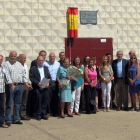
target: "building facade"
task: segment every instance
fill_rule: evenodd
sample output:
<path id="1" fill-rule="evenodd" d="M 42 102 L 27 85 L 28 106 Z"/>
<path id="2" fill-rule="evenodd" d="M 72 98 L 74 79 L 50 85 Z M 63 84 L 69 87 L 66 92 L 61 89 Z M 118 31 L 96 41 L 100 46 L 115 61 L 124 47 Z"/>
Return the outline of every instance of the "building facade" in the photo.
<path id="1" fill-rule="evenodd" d="M 104 38 L 109 37 L 113 38 L 113 57 L 115 60 L 117 50 L 122 50 L 124 53 L 124 58 L 128 58 L 128 53 L 131 49 L 135 50 L 138 57 L 140 54 L 139 44 L 140 40 L 140 0 L 0 0 L 0 52 L 4 57 L 8 57 L 10 51 L 15 50 L 19 53 L 17 54 L 23 53 L 27 55 L 27 64 L 30 65 L 30 62 L 37 57 L 40 50 L 46 50 L 48 55 L 51 52 L 55 52 L 58 60 L 58 55 L 60 51 L 65 51 L 65 44 L 64 39 L 67 35 L 68 24 L 67 11 L 68 7 L 78 7 L 79 14 L 78 15 L 78 37 L 102 37 Z M 80 23 L 80 11 L 94 11 L 98 10 L 99 8 L 98 15 L 97 13 L 98 18 L 97 25 L 90 25 L 92 24 L 82 25 Z"/>

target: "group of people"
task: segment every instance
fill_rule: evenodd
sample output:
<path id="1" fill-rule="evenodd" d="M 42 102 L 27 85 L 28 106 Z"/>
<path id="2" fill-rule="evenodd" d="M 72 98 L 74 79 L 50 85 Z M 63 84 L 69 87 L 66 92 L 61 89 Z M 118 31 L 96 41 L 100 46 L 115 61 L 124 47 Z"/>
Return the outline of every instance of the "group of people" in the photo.
<path id="1" fill-rule="evenodd" d="M 86 56 L 82 64 L 80 57 L 76 55 L 71 66 L 69 58 L 66 58 L 64 52 L 60 52 L 59 55 L 60 60 L 57 62 L 55 59 L 55 53 L 49 53 L 49 60 L 46 60 L 47 53 L 44 50 L 39 52 L 37 59 L 32 61 L 31 66 L 29 72 L 26 63 L 26 54 L 20 54 L 17 62 L 17 52 L 13 51 L 9 53 L 9 61 L 6 61 L 2 67 L 3 57 L 4 56 L 0 55 L 0 127 L 7 128 L 12 124 L 23 124 L 19 119 L 19 115 L 22 120 L 30 120 L 26 113 L 27 107 L 27 102 L 29 89 L 33 98 L 31 98 L 30 104 L 33 104 L 35 109 L 36 119 L 39 120 L 43 119 L 47 120 L 51 115 L 58 116 L 60 111 L 60 117 L 65 119 L 65 110 L 66 110 L 68 117 L 73 117 L 73 114 L 80 116 L 79 107 L 80 106 L 81 94 L 85 101 L 85 108 L 86 114 L 96 113 L 100 111 L 98 107 L 98 96 L 102 91 L 102 96 L 104 109 L 103 112 L 110 112 L 110 103 L 112 103 L 112 107 L 117 107 L 117 111 L 120 111 L 121 109 L 128 110 L 128 91 L 131 95 L 132 105 L 131 109 L 132 111 L 136 110 L 136 93 L 140 102 L 140 71 L 139 60 L 136 56 L 133 50 L 129 52 L 130 60 L 123 59 L 123 51 L 118 51 L 116 55 L 118 59 L 111 61 L 111 53 L 106 53 L 102 58 L 101 64 L 98 66 L 96 66 L 96 56 Z M 72 77 L 67 74 L 72 67 L 80 72 L 81 76 L 77 81 Z M 50 80 L 46 87 L 42 87 L 42 80 L 45 78 Z M 5 117 L 4 115 L 4 110 L 5 92 L 6 94 L 6 106 Z M 14 102 L 13 115 L 11 120 L 11 110 Z M 31 82 L 31 86 L 29 83 L 28 76 Z M 67 81 L 67 85 L 63 84 Z M 6 122 L 4 124 L 4 117 Z"/>

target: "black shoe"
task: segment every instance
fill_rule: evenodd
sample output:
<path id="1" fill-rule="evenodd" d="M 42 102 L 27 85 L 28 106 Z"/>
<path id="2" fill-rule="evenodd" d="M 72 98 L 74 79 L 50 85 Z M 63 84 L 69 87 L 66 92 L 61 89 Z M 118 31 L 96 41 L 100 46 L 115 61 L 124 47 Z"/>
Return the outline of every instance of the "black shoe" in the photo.
<path id="1" fill-rule="evenodd" d="M 45 114 L 43 117 L 44 120 L 48 120 L 48 118 Z"/>
<path id="2" fill-rule="evenodd" d="M 40 121 L 41 121 L 41 118 L 40 117 L 36 117 L 37 120 Z"/>
<path id="3" fill-rule="evenodd" d="M 69 116 L 67 117 L 73 117 L 73 115 L 66 114 Z"/>
<path id="4" fill-rule="evenodd" d="M 117 107 L 113 102 L 112 107 L 113 108 L 117 108 Z"/>
<path id="5" fill-rule="evenodd" d="M 4 123 L 9 127 L 10 125 L 11 127 L 11 123 L 9 122 Z"/>
<path id="6" fill-rule="evenodd" d="M 12 123 L 14 124 L 18 124 L 22 125 L 23 123 L 19 121 L 15 122 Z"/>
<path id="7" fill-rule="evenodd" d="M 123 111 L 124 110 L 125 111 L 129 111 L 128 107 L 124 107 Z"/>
<path id="8" fill-rule="evenodd" d="M 62 116 L 60 117 L 64 119 L 65 117 L 66 116 Z"/>
<path id="9" fill-rule="evenodd" d="M 21 120 L 29 120 L 31 119 L 26 116 L 21 116 L 21 118 L 20 116 Z"/>

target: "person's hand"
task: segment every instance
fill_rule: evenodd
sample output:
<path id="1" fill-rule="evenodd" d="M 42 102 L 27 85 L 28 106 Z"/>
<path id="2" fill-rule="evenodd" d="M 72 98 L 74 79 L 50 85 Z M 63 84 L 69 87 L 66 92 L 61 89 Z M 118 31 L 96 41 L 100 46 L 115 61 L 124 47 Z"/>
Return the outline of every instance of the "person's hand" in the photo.
<path id="1" fill-rule="evenodd" d="M 39 82 L 38 86 L 40 86 L 38 87 L 42 86 L 42 83 Z"/>
<path id="2" fill-rule="evenodd" d="M 32 90 L 33 89 L 32 86 L 26 83 L 25 84 L 28 88 Z"/>
<path id="3" fill-rule="evenodd" d="M 82 92 L 84 90 L 84 86 L 82 86 L 81 89 Z"/>
<path id="4" fill-rule="evenodd" d="M 61 89 L 62 87 L 62 83 L 60 81 L 59 85 Z"/>
<path id="5" fill-rule="evenodd" d="M 65 77 L 69 80 L 72 78 L 69 76 Z"/>
<path id="6" fill-rule="evenodd" d="M 14 91 L 15 87 L 15 85 L 13 84 L 11 84 L 11 88 L 12 92 Z"/>
<path id="7" fill-rule="evenodd" d="M 106 79 L 105 82 L 107 85 L 110 81 L 110 79 Z"/>
<path id="8" fill-rule="evenodd" d="M 94 85 L 91 83 L 90 84 L 90 85 L 93 89 Z"/>
<path id="9" fill-rule="evenodd" d="M 134 82 L 131 78 L 130 80 L 130 84 L 133 85 L 134 83 Z"/>
<path id="10" fill-rule="evenodd" d="M 48 88 L 49 86 L 49 82 L 46 87 L 44 88 Z"/>

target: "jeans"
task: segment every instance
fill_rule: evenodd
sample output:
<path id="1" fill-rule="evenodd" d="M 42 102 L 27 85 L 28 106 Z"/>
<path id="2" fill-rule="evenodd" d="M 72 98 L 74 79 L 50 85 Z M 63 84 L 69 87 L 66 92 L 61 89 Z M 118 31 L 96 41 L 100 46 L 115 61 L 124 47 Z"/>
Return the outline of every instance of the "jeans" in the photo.
<path id="1" fill-rule="evenodd" d="M 6 111 L 5 122 L 10 122 L 11 124 L 11 110 L 13 101 L 14 99 L 14 104 L 13 117 L 13 121 L 14 123 L 18 121 L 19 119 L 19 112 L 22 100 L 22 85 L 16 85 L 14 91 L 11 90 L 11 85 L 6 85 Z"/>
<path id="2" fill-rule="evenodd" d="M 0 93 L 0 125 L 1 127 L 4 123 L 4 93 Z"/>

